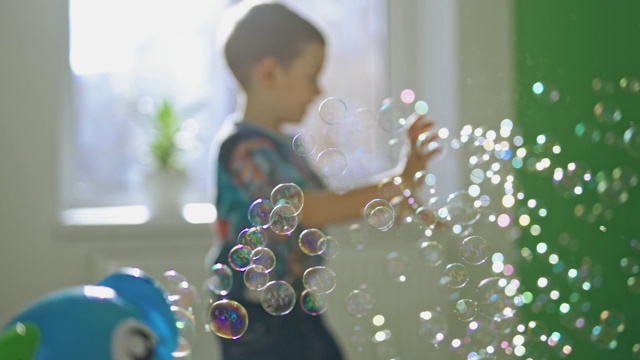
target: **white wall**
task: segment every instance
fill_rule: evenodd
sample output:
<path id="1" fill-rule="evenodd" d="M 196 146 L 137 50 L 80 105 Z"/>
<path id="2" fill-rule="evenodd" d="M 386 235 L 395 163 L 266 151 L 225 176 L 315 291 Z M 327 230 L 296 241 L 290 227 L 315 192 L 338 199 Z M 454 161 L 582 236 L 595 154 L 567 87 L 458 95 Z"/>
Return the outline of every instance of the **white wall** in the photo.
<path id="1" fill-rule="evenodd" d="M 162 228 L 144 227 L 133 230 L 127 227 L 61 228 L 57 225 L 58 154 L 62 146 L 60 135 L 68 110 L 66 102 L 68 94 L 66 79 L 67 53 L 66 0 L 5 0 L 0 2 L 0 161 L 2 168 L 0 180 L 0 324 L 4 323 L 25 305 L 51 291 L 69 286 L 95 282 L 115 265 L 138 265 L 156 275 L 169 263 L 197 284 L 203 279 L 202 261 L 211 241 L 206 227 L 186 225 Z M 456 126 L 464 123 L 497 125 L 498 121 L 510 115 L 511 74 L 508 58 L 510 43 L 508 0 L 475 2 L 471 1 L 405 0 L 391 3 L 391 89 L 394 94 L 408 86 L 427 96 L 436 118 Z M 374 271 L 380 259 L 395 244 L 387 242 L 361 260 L 369 265 L 356 271 L 365 279 L 384 281 Z M 346 345 L 353 321 L 336 312 L 328 315 Z M 350 262 L 356 254 L 345 250 L 332 264 L 336 273 L 348 273 L 354 269 Z M 418 343 L 403 340 L 400 344 L 404 358 L 410 358 Z M 356 277 L 345 278 L 344 287 L 338 288 L 334 298 L 343 297 L 349 286 L 357 285 Z M 457 175 L 463 172 L 464 166 L 452 169 L 452 184 L 467 182 Z M 423 295 L 424 289 L 416 288 L 405 297 L 410 300 Z M 398 293 L 397 284 L 389 284 L 381 293 Z M 345 235 L 343 226 L 332 229 L 337 236 Z M 204 344 L 204 354 L 213 351 L 210 344 Z M 371 358 L 349 350 L 354 357 Z M 405 311 L 412 315 L 420 306 Z M 402 233 L 393 233 L 395 238 L 402 238 Z M 413 305 L 409 300 L 399 306 Z M 436 13 L 438 7 L 445 15 Z"/>

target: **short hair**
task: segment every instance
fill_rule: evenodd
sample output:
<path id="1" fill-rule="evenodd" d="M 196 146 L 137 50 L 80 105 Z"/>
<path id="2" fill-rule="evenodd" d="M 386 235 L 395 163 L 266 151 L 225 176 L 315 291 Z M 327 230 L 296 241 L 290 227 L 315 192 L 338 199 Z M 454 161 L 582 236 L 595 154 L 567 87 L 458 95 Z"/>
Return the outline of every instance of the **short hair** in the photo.
<path id="1" fill-rule="evenodd" d="M 284 66 L 288 66 L 299 54 L 304 45 L 314 43 L 324 46 L 326 41 L 320 31 L 308 21 L 282 4 L 262 1 L 258 2 L 244 1 L 231 10 L 230 15 L 226 20 L 232 23 L 221 27 L 227 33 L 221 33 L 221 43 L 228 66 L 236 79 L 245 90 L 249 85 L 252 68 L 266 57 L 273 56 Z"/>

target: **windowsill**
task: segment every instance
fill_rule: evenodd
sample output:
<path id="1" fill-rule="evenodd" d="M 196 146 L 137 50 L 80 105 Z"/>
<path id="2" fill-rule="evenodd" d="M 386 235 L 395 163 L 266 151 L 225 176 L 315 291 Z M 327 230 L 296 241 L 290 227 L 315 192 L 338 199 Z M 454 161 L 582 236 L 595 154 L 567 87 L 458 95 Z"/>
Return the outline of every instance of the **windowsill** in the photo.
<path id="1" fill-rule="evenodd" d="M 208 204 L 185 204 L 181 212 L 168 213 L 155 216 L 145 205 L 117 207 L 79 208 L 67 209 L 61 212 L 56 222 L 55 231 L 56 238 L 72 242 L 91 242 L 95 241 L 106 242 L 147 242 L 173 244 L 177 242 L 182 245 L 201 244 L 205 241 L 209 245 L 212 238 L 209 224 L 215 220 L 216 216 L 215 208 Z"/>

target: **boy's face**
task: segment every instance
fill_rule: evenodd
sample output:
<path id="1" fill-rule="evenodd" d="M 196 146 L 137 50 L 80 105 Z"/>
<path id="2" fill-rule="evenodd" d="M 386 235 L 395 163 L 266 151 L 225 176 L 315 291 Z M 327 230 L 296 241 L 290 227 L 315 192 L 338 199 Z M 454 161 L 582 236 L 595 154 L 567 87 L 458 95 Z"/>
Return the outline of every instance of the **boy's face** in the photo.
<path id="1" fill-rule="evenodd" d="M 308 106 L 321 92 L 317 82 L 319 74 L 322 68 L 324 61 L 324 46 L 314 43 L 310 43 L 302 47 L 299 55 L 287 66 L 280 66 L 278 86 L 274 95 L 278 113 L 278 118 L 283 122 L 297 122 L 301 121 L 305 114 Z"/>

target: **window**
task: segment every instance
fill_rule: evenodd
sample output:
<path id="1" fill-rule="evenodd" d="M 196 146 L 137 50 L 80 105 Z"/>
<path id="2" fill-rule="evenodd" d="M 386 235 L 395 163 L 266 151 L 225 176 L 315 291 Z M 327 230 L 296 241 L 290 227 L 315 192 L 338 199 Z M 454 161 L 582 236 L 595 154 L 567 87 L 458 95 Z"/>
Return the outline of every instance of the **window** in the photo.
<path id="1" fill-rule="evenodd" d="M 210 166 L 208 156 L 209 142 L 224 119 L 235 108 L 234 97 L 235 90 L 227 79 L 224 61 L 215 46 L 215 35 L 220 14 L 233 0 L 69 0 L 69 62 L 71 71 L 73 116 L 67 132 L 70 150 L 64 155 L 63 193 L 62 208 L 138 205 L 145 202 L 146 176 L 152 164 L 149 148 L 153 134 L 151 118 L 160 102 L 166 99 L 171 102 L 181 118 L 180 133 L 175 137 L 180 148 L 180 159 L 190 181 L 184 197 L 184 203 L 207 203 L 207 185 Z M 341 1 L 291 1 L 284 1 L 320 27 L 327 37 L 329 45 L 323 79 L 325 96 L 337 96 L 353 107 L 378 107 L 386 92 L 387 81 L 378 74 L 386 74 L 386 8 L 384 2 L 371 0 Z M 316 122 L 317 114 L 312 113 L 308 122 Z"/>

